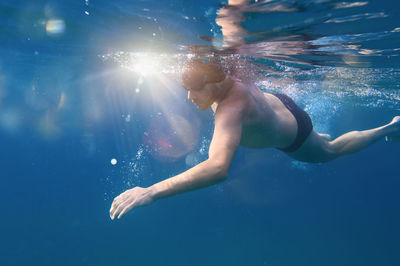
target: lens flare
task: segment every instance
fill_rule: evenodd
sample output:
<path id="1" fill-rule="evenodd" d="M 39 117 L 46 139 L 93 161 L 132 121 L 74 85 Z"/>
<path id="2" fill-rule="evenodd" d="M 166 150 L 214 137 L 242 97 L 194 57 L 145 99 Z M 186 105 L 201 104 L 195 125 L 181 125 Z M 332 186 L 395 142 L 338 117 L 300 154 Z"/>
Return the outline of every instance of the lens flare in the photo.
<path id="1" fill-rule="evenodd" d="M 198 141 L 198 130 L 185 119 L 181 116 L 174 114 L 166 114 L 164 118 L 162 115 L 152 120 L 148 130 L 143 137 L 144 143 L 153 157 L 158 160 L 163 161 L 175 161 L 194 149 L 195 146 Z"/>
<path id="2" fill-rule="evenodd" d="M 46 26 L 46 30 L 47 34 L 52 35 L 58 35 L 64 32 L 66 27 L 64 21 L 60 19 L 51 19 L 47 21 Z"/>
<path id="3" fill-rule="evenodd" d="M 57 108 L 58 110 L 62 109 L 65 105 L 66 100 L 66 96 L 65 92 L 61 92 L 60 98 Z"/>

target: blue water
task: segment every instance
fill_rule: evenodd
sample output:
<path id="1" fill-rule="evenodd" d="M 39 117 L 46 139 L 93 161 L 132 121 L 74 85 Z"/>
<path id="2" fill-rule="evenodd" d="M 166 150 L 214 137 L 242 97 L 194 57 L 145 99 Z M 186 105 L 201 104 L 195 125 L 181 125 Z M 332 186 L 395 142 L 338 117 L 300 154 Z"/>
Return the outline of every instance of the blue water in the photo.
<path id="1" fill-rule="evenodd" d="M 214 53 L 225 60 L 227 69 L 234 60 L 242 68 L 243 78 L 254 81 L 262 90 L 287 93 L 309 112 L 317 130 L 337 136 L 350 130 L 367 129 L 387 123 L 400 112 L 400 42 L 399 3 L 390 0 L 355 2 L 304 0 L 300 1 L 256 1 L 242 14 L 243 40 L 236 50 L 229 49 L 233 43 L 223 43 L 221 29 L 217 24 L 218 12 L 225 7 L 219 1 L 113 1 L 14 1 L 0 0 L 0 212 L 0 265 L 242 265 L 399 265 L 400 183 L 398 169 L 400 144 L 381 141 L 361 152 L 326 164 L 298 163 L 277 150 L 256 150 L 239 148 L 226 181 L 214 186 L 161 200 L 152 205 L 134 210 L 120 220 L 109 219 L 109 208 L 114 197 L 134 186 L 148 186 L 179 173 L 206 158 L 213 127 L 212 111 L 200 112 L 186 99 L 185 92 L 179 84 L 180 69 L 193 51 L 207 55 Z"/>

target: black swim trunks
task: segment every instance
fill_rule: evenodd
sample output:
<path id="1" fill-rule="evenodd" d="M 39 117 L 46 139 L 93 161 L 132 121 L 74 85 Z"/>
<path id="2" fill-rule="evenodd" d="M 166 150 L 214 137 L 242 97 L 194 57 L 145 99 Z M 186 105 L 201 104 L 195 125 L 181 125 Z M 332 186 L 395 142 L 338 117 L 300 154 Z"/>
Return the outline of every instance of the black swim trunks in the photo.
<path id="1" fill-rule="evenodd" d="M 293 115 L 297 122 L 297 134 L 295 139 L 293 143 L 289 146 L 285 148 L 277 148 L 280 150 L 287 153 L 293 152 L 299 149 L 313 130 L 313 127 L 311 119 L 307 113 L 299 107 L 297 105 L 291 98 L 286 95 L 282 94 L 272 94 L 275 96 L 280 99 L 280 100 Z"/>

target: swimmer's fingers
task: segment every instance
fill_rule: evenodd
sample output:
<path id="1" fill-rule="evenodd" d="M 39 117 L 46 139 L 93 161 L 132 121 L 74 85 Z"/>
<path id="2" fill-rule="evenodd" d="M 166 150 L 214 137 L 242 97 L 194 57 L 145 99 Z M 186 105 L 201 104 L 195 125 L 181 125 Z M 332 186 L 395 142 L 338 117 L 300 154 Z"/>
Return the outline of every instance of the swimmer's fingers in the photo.
<path id="1" fill-rule="evenodd" d="M 117 218 L 120 219 L 122 216 L 133 208 L 135 204 L 135 202 L 134 202 L 130 204 L 129 204 L 121 211 Z"/>
<path id="2" fill-rule="evenodd" d="M 115 198 L 112 203 L 110 210 L 110 218 L 113 219 L 113 215 L 117 208 L 120 203 L 119 202 L 119 196 Z"/>
<path id="3" fill-rule="evenodd" d="M 126 191 L 114 199 L 110 211 L 110 215 L 111 219 L 115 219 L 115 217 L 121 218 L 125 214 L 133 208 L 148 205 L 154 202 L 154 200 L 150 189 L 146 188 L 136 187 Z"/>
<path id="4" fill-rule="evenodd" d="M 131 205 L 131 202 L 134 200 L 132 199 L 128 199 L 122 202 L 117 205 L 116 205 L 115 209 L 111 215 L 111 219 L 113 219 L 114 220 L 116 216 L 122 212 L 126 207 Z"/>
<path id="5" fill-rule="evenodd" d="M 113 209 L 114 211 L 114 205 L 112 204 L 109 212 L 110 213 L 110 217 L 112 220 Z"/>
<path id="6" fill-rule="evenodd" d="M 114 199 L 110 209 L 110 218 L 113 219 L 115 218 L 115 216 L 118 212 L 118 211 L 125 202 L 129 200 L 129 198 L 125 196 L 128 194 L 125 192 L 121 194 Z"/>
<path id="7" fill-rule="evenodd" d="M 114 211 L 115 211 L 116 207 L 116 203 L 115 198 L 111 206 L 110 211 L 110 218 L 112 219 Z"/>
<path id="8" fill-rule="evenodd" d="M 113 219 L 114 219 L 114 215 L 116 211 L 117 207 L 118 209 L 118 204 L 115 200 L 112 204 L 110 211 L 110 218 Z"/>
<path id="9" fill-rule="evenodd" d="M 111 205 L 110 214 L 115 208 L 117 204 L 118 206 L 118 197 L 115 197 Z"/>

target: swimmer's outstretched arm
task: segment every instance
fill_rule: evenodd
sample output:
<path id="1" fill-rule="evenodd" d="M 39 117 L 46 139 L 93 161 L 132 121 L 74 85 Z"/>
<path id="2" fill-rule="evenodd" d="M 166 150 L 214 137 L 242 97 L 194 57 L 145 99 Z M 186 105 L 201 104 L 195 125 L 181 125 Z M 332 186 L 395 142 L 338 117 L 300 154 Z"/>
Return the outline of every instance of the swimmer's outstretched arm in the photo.
<path id="1" fill-rule="evenodd" d="M 240 111 L 234 108 L 224 108 L 224 111 L 217 110 L 215 117 L 215 127 L 212 141 L 210 145 L 209 154 L 209 159 L 180 174 L 157 183 L 147 188 L 137 187 L 126 191 L 115 198 L 110 209 L 110 214 L 111 220 L 118 216 L 118 219 L 133 208 L 150 204 L 159 199 L 208 186 L 218 183 L 226 179 L 232 159 L 240 142 L 241 134 L 241 124 Z"/>
<path id="2" fill-rule="evenodd" d="M 159 199 L 208 186 L 212 185 L 224 180 L 227 175 L 227 171 L 224 169 L 225 167 L 212 160 L 209 159 L 180 174 L 157 183 L 147 188 L 135 187 L 126 191 L 114 199 L 110 212 L 111 220 L 116 217 L 120 218 L 127 212 L 133 208 L 150 204 Z"/>

